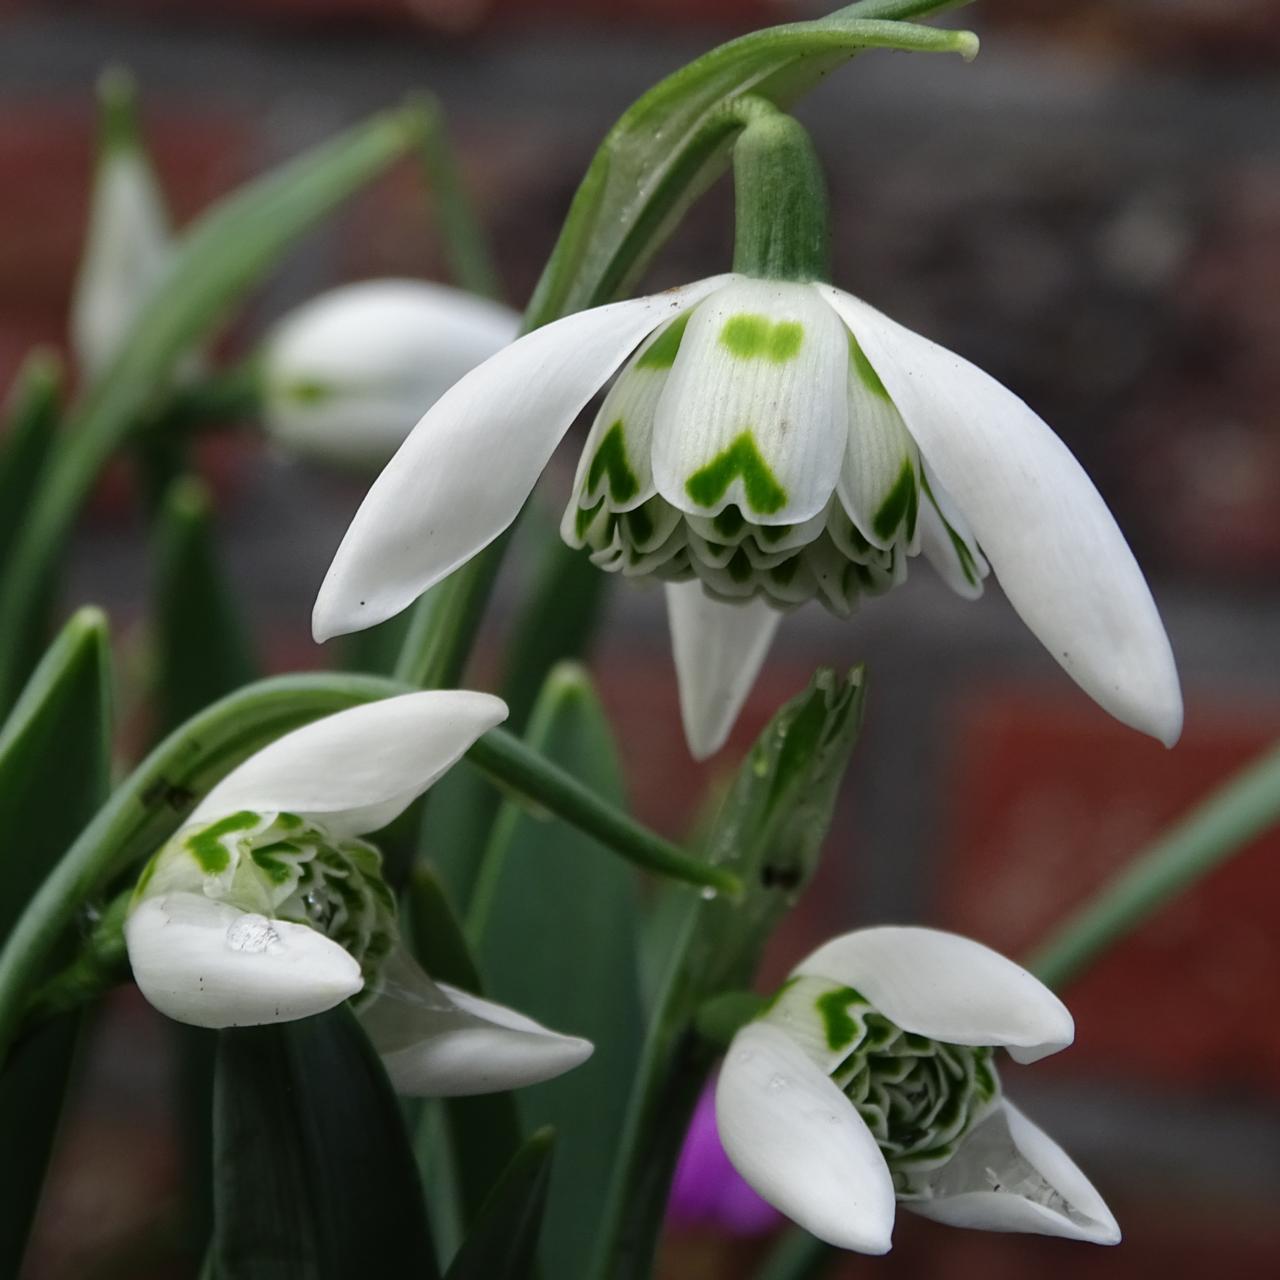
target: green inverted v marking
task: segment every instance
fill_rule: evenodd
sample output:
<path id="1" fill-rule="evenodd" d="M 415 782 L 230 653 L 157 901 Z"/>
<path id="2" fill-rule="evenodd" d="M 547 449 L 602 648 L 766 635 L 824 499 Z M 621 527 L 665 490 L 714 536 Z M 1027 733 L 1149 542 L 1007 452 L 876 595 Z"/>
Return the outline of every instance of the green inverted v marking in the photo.
<path id="1" fill-rule="evenodd" d="M 618 503 L 628 501 L 639 491 L 639 481 L 629 463 L 626 450 L 623 421 L 619 418 L 609 429 L 602 440 L 590 464 L 587 479 L 587 492 L 595 492 L 602 478 L 607 474 L 609 493 L 612 500 Z"/>
<path id="2" fill-rule="evenodd" d="M 686 493 L 699 505 L 709 507 L 715 505 L 723 496 L 735 478 L 741 477 L 747 502 L 758 514 L 774 514 L 787 503 L 787 492 L 778 481 L 762 456 L 751 431 L 747 430 L 738 435 L 725 450 L 690 476 L 686 482 Z"/>

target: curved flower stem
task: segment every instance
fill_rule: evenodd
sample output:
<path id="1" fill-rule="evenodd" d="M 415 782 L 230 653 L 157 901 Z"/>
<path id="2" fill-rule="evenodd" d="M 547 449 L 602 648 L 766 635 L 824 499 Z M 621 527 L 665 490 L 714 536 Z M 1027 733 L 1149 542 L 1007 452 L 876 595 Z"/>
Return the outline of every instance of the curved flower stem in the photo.
<path id="1" fill-rule="evenodd" d="M 1277 744 L 1152 843 L 1051 934 L 1030 957 L 1027 967 L 1050 986 L 1061 987 L 1107 948 L 1124 937 L 1151 914 L 1280 820 L 1280 748 Z"/>
<path id="2" fill-rule="evenodd" d="M 691 884 L 703 886 L 734 899 L 742 893 L 742 882 L 735 872 L 691 857 L 606 802 L 572 776 L 539 755 L 511 733 L 494 729 L 474 743 L 465 758 L 497 783 L 600 840 L 629 861 L 648 870 Z"/>

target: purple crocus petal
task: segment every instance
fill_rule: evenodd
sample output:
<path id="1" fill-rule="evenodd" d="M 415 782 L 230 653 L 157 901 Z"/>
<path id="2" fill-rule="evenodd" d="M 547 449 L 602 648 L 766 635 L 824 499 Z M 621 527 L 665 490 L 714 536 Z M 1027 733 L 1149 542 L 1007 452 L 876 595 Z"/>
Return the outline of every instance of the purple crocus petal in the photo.
<path id="1" fill-rule="evenodd" d="M 713 1080 L 704 1090 L 695 1109 L 677 1166 L 668 1203 L 668 1219 L 675 1227 L 715 1226 L 732 1235 L 743 1236 L 763 1234 L 780 1224 L 781 1215 L 749 1186 L 731 1165 L 720 1141 L 715 1118 L 715 1089 Z"/>

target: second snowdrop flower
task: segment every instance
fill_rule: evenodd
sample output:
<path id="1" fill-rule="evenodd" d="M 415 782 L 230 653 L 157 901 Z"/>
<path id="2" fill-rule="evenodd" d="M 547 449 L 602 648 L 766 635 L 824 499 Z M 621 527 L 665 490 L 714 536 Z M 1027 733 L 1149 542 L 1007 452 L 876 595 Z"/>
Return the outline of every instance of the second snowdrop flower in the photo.
<path id="1" fill-rule="evenodd" d="M 382 877 L 380 852 L 361 836 L 387 825 L 453 764 L 480 735 L 506 718 L 506 704 L 491 695 L 464 691 L 430 691 L 389 698 L 335 714 L 286 735 L 251 757 L 210 791 L 177 834 L 156 854 L 140 878 L 124 929 L 129 958 L 139 990 L 158 1010 L 177 1020 L 212 1029 L 273 1023 L 311 1016 L 361 994 L 360 1015 L 396 1086 L 408 1093 L 476 1093 L 533 1083 L 576 1066 L 592 1052 L 589 1042 L 549 1031 L 516 1012 L 430 980 L 400 945 L 394 898 Z"/>

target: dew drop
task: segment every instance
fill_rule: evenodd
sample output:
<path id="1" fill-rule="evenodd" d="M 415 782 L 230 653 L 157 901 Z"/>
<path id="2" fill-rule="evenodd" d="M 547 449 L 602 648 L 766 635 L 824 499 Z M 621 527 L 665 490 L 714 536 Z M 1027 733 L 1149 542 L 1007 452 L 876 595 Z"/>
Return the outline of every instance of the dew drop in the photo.
<path id="1" fill-rule="evenodd" d="M 788 1087 L 790 1083 L 789 1077 L 779 1074 L 773 1074 L 768 1081 L 768 1088 L 772 1091 L 779 1091 Z"/>
<path id="2" fill-rule="evenodd" d="M 271 921 L 259 914 L 247 913 L 240 916 L 229 925 L 226 932 L 226 945 L 233 951 L 255 954 L 266 953 L 275 954 L 284 949 L 281 937 Z"/>
<path id="3" fill-rule="evenodd" d="M 700 897 L 705 901 L 711 901 L 716 899 L 718 895 L 717 890 L 711 886 L 705 886 L 700 891 Z"/>

